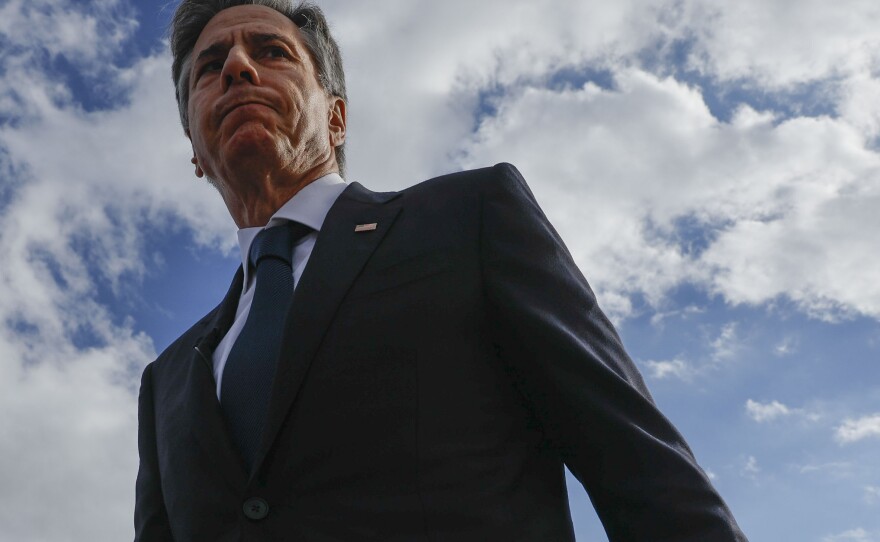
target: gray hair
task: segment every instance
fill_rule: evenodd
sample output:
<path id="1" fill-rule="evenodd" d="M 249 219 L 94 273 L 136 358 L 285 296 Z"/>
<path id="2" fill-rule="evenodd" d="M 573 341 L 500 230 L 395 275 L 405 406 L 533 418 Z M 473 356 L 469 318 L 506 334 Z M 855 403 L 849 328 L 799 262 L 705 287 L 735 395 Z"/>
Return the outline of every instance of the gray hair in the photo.
<path id="1" fill-rule="evenodd" d="M 301 37 L 314 62 L 319 82 L 327 94 L 347 100 L 341 53 L 337 44 L 330 32 L 328 23 L 321 9 L 311 2 L 300 2 L 295 7 L 290 0 L 182 0 L 174 13 L 169 29 L 170 45 L 173 57 L 172 74 L 181 123 L 185 131 L 189 130 L 188 106 L 189 94 L 189 78 L 193 49 L 200 34 L 209 21 L 222 10 L 239 5 L 262 5 L 273 9 L 288 17 L 299 28 Z M 344 175 L 345 157 L 343 144 L 336 147 L 336 158 L 340 173 Z"/>

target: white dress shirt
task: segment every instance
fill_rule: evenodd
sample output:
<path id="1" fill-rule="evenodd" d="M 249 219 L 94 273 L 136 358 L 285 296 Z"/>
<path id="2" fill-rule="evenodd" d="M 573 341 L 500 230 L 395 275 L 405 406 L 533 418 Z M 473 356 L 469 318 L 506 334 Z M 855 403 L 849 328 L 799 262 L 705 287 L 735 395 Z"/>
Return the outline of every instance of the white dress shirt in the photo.
<path id="1" fill-rule="evenodd" d="M 279 226 L 287 219 L 306 225 L 315 230 L 306 235 L 294 245 L 291 259 L 294 286 L 294 290 L 310 257 L 319 231 L 329 210 L 347 186 L 346 182 L 336 173 L 331 173 L 312 182 L 303 188 L 289 200 L 274 214 L 265 227 Z M 248 268 L 248 258 L 252 242 L 263 227 L 252 227 L 238 230 L 238 236 L 244 273 L 244 285 L 240 297 L 234 322 L 213 353 L 212 358 L 217 397 L 219 401 L 223 374 L 227 358 L 247 319 L 254 295 L 255 277 L 251 277 Z"/>

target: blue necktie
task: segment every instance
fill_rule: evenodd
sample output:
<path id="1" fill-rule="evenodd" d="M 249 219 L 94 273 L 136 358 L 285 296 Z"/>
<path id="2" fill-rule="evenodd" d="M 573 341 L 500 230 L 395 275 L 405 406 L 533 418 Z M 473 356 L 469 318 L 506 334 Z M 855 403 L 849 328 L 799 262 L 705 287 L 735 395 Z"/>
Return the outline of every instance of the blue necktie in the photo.
<path id="1" fill-rule="evenodd" d="M 293 282 L 291 262 L 292 247 L 296 241 L 311 231 L 310 227 L 288 221 L 285 225 L 262 230 L 253 241 L 249 256 L 249 265 L 256 270 L 255 292 L 247 319 L 226 360 L 221 386 L 221 406 L 233 443 L 238 447 L 249 473 L 252 468 L 265 424 L 286 315 L 293 295 Z"/>

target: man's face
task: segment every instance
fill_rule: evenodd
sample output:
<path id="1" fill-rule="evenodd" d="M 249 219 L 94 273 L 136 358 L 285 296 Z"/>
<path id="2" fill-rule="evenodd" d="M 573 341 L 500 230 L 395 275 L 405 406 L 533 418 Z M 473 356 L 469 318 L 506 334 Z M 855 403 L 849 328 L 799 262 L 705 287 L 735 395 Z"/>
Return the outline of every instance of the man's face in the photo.
<path id="1" fill-rule="evenodd" d="M 317 71 L 294 23 L 283 14 L 265 6 L 245 5 L 225 9 L 210 20 L 201 33 L 194 47 L 189 78 L 190 94 L 188 109 L 190 124 L 189 135 L 198 167 L 211 179 L 229 179 L 231 170 L 252 167 L 280 169 L 302 174 L 329 156 L 333 148 L 344 140 L 344 104 L 340 99 L 327 96 L 317 79 Z"/>

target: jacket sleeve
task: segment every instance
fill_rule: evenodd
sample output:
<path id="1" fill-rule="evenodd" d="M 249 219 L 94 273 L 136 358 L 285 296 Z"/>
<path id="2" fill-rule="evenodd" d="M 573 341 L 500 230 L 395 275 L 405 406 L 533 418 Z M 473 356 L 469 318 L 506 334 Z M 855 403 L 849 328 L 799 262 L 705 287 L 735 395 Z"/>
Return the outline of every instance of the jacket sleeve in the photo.
<path id="1" fill-rule="evenodd" d="M 561 239 L 546 218 L 519 172 L 509 164 L 496 165 L 497 178 L 484 186 L 482 195 L 481 246 L 484 285 L 496 351 L 540 422 L 546 438 L 588 492 L 611 542 L 649 541 L 654 542 L 742 542 L 747 541 L 724 502 L 711 485 L 681 435 L 657 409 L 635 365 L 627 355 L 614 328 L 597 305 L 594 295 Z"/>
<path id="2" fill-rule="evenodd" d="M 152 387 L 152 362 L 143 371 L 138 403 L 138 447 L 140 460 L 136 483 L 136 493 L 134 517 L 135 535 L 135 542 L 169 542 L 173 540 L 161 488 L 157 449 Z"/>

